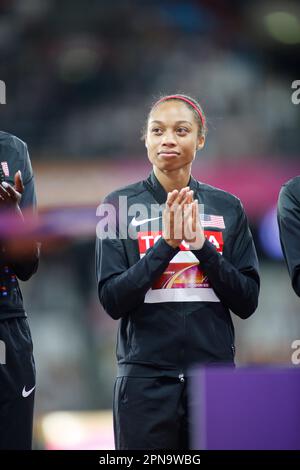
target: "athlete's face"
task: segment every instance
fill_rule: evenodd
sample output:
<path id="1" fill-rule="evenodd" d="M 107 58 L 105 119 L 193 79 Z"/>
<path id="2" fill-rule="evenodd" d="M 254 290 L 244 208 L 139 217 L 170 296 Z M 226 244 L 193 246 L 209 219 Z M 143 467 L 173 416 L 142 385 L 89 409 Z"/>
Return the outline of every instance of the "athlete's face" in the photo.
<path id="1" fill-rule="evenodd" d="M 171 171 L 178 170 L 186 166 L 190 166 L 196 155 L 196 151 L 204 146 L 205 136 L 198 136 L 198 124 L 192 111 L 183 102 L 177 101 L 167 101 L 160 104 L 153 109 L 149 117 L 145 142 L 148 153 L 148 158 L 152 164 L 162 171 Z"/>

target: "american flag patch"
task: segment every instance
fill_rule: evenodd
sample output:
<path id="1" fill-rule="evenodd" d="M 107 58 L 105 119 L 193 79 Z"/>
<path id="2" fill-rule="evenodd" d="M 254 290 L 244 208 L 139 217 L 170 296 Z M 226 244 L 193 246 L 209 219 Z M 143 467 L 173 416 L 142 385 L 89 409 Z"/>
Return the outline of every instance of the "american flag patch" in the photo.
<path id="1" fill-rule="evenodd" d="M 5 162 L 1 162 L 1 166 L 4 174 L 6 177 L 9 177 L 9 170 L 7 161 L 3 161 Z"/>
<path id="2" fill-rule="evenodd" d="M 201 223 L 203 228 L 208 227 L 215 227 L 223 229 L 225 229 L 225 225 L 223 216 L 211 215 L 205 214 L 201 214 L 200 217 Z"/>

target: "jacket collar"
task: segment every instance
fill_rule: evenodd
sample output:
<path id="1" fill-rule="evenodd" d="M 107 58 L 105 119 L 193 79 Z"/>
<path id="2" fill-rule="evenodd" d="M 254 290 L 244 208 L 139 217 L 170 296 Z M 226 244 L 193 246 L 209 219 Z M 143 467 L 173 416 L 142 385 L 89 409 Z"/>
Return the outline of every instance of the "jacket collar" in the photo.
<path id="1" fill-rule="evenodd" d="M 151 192 L 156 200 L 159 204 L 164 204 L 166 201 L 167 197 L 167 193 L 156 177 L 154 173 L 154 171 L 152 171 L 149 176 L 145 182 L 148 188 Z M 191 175 L 188 186 L 189 185 L 190 189 L 194 191 L 194 193 L 196 192 L 198 188 L 198 183 Z"/>

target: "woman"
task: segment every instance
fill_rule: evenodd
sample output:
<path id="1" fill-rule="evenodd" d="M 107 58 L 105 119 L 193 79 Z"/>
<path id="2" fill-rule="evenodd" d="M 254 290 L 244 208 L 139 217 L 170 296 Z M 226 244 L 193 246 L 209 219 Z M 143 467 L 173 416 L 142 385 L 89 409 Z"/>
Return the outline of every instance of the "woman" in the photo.
<path id="1" fill-rule="evenodd" d="M 33 240 L 27 240 L 21 244 L 6 233 L 1 232 L 0 243 L 0 347 L 2 353 L 0 359 L 0 450 L 29 450 L 32 446 L 32 435 L 35 388 L 35 368 L 31 335 L 20 289 L 18 279 L 26 281 L 37 271 L 39 260 L 39 245 Z M 33 217 L 36 210 L 36 199 L 34 178 L 27 146 L 22 140 L 8 133 L 0 131 L 0 152 L 1 156 L 0 171 L 0 215 L 2 223 L 2 230 L 8 228 L 10 222 L 19 226 L 24 223 L 24 216 Z"/>
<path id="2" fill-rule="evenodd" d="M 114 428 L 116 449 L 183 449 L 189 446 L 188 432 L 189 424 L 186 387 L 191 366 L 195 364 L 234 364 L 234 331 L 229 309 L 241 318 L 248 318 L 257 308 L 259 288 L 258 262 L 247 220 L 239 199 L 228 193 L 197 181 L 191 175 L 191 167 L 197 151 L 204 147 L 206 130 L 205 117 L 199 103 L 186 95 L 171 95 L 164 97 L 154 104 L 149 114 L 145 134 L 145 143 L 153 171 L 147 179 L 114 192 L 106 198 L 105 212 L 114 207 L 112 213 L 118 214 L 115 237 L 111 227 L 98 236 L 96 250 L 97 275 L 99 299 L 107 313 L 114 319 L 121 319 L 117 347 L 118 371 L 114 392 Z M 122 210 L 125 198 L 128 210 L 125 218 Z"/>

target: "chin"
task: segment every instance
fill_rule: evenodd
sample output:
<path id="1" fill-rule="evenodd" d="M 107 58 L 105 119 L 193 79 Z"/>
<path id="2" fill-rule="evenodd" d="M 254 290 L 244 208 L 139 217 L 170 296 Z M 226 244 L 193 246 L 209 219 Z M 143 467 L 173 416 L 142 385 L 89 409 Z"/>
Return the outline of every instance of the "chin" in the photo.
<path id="1" fill-rule="evenodd" d="M 165 170 L 173 171 L 181 168 L 181 166 L 175 165 L 173 161 L 173 163 L 169 162 L 165 162 L 161 163 L 161 162 L 158 164 L 156 164 L 157 168 L 162 171 L 167 171 Z"/>
<path id="2" fill-rule="evenodd" d="M 184 162 L 186 163 L 176 161 L 170 162 L 172 161 L 167 161 L 165 162 L 160 162 L 157 164 L 155 165 L 161 170 L 166 170 L 173 171 L 180 170 L 187 167 L 187 166 L 191 164 L 190 162 Z"/>

